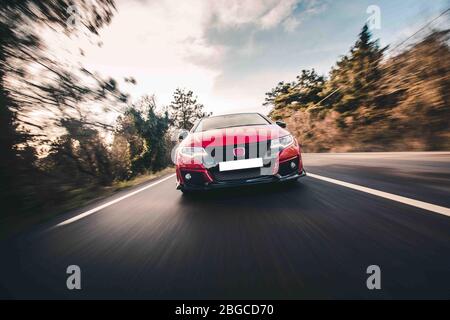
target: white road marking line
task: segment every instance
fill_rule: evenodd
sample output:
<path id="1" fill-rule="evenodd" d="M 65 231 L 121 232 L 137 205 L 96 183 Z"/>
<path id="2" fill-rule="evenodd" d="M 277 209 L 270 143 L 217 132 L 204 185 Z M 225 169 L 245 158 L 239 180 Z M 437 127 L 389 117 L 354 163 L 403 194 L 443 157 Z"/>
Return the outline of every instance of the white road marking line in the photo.
<path id="1" fill-rule="evenodd" d="M 404 197 L 370 188 L 338 180 L 318 175 L 317 174 L 307 173 L 307 176 L 325 181 L 339 185 L 356 190 L 371 194 L 377 196 L 395 201 L 412 206 L 426 210 L 430 211 L 450 217 L 450 208 L 448 208 L 420 201 Z"/>
<path id="2" fill-rule="evenodd" d="M 94 213 L 107 207 L 123 200 L 134 195 L 154 186 L 169 179 L 174 177 L 175 175 L 176 174 L 172 174 L 162 179 L 148 185 L 125 195 L 116 199 L 106 203 L 90 210 L 80 214 L 72 218 L 66 220 L 56 225 L 56 227 L 66 225 L 81 219 Z"/>

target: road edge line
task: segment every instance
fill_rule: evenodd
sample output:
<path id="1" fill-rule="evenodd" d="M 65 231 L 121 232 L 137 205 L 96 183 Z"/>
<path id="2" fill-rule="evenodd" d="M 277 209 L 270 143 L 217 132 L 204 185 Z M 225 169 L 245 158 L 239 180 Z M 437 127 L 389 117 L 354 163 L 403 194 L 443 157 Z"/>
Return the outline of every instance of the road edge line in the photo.
<path id="1" fill-rule="evenodd" d="M 109 206 L 119 202 L 125 199 L 143 191 L 156 185 L 169 179 L 174 177 L 177 174 L 172 174 L 170 175 L 150 184 L 137 190 L 131 192 L 125 195 L 99 206 L 80 214 L 76 215 L 76 216 L 63 221 L 63 222 L 57 224 L 55 227 L 59 227 L 62 226 L 67 225 L 83 218 L 101 210 Z"/>
<path id="2" fill-rule="evenodd" d="M 346 187 L 351 189 L 360 191 L 380 197 L 398 202 L 429 211 L 430 211 L 446 216 L 450 217 L 450 208 L 444 207 L 413 199 L 370 188 L 346 182 L 307 172 L 307 176 L 324 181 Z"/>

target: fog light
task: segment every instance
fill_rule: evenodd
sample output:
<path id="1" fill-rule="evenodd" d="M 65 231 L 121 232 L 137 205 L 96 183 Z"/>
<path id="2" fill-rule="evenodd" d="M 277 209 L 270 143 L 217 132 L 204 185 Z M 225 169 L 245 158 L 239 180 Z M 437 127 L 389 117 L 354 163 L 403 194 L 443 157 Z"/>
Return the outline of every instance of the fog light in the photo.
<path id="1" fill-rule="evenodd" d="M 191 174 L 187 173 L 185 176 L 186 181 L 187 180 L 190 180 L 192 178 Z"/>
<path id="2" fill-rule="evenodd" d="M 290 166 L 293 170 L 296 166 L 295 162 L 291 162 L 290 165 Z"/>

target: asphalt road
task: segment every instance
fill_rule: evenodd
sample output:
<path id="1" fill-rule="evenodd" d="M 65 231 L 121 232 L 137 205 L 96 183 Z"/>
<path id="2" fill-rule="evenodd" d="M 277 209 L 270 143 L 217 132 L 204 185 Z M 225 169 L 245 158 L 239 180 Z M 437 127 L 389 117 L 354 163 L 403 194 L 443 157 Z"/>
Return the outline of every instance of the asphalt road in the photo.
<path id="1" fill-rule="evenodd" d="M 17 238 L 1 244 L 0 298 L 176 298 L 180 299 L 213 298 L 295 299 L 300 298 L 340 299 L 345 298 L 450 298 L 450 217 L 311 177 L 306 177 L 294 185 L 261 186 L 217 191 L 193 197 L 185 197 L 176 189 L 173 177 L 135 193 L 127 198 L 119 199 L 142 187 L 125 191 L 88 207 L 64 215 Z M 304 154 L 304 161 L 307 172 L 450 208 L 450 153 L 376 153 L 372 154 Z M 66 267 L 77 264 L 81 269 L 81 290 L 67 290 L 66 285 Z M 366 285 L 368 265 L 378 265 L 381 270 L 381 290 L 368 290 Z M 82 218 L 63 225 L 56 225 L 116 199 L 120 200 Z"/>

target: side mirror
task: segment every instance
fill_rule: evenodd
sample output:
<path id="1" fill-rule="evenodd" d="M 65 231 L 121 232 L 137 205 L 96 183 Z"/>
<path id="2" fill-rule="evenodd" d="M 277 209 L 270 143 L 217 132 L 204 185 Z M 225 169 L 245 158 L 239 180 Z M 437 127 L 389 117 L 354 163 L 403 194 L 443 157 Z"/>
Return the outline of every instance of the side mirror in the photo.
<path id="1" fill-rule="evenodd" d="M 181 130 L 180 131 L 178 137 L 178 139 L 180 142 L 186 138 L 188 136 L 189 132 L 187 130 L 183 129 Z"/>
<path id="2" fill-rule="evenodd" d="M 276 124 L 282 128 L 286 128 L 286 123 L 282 121 L 278 120 L 277 122 L 276 120 Z"/>

